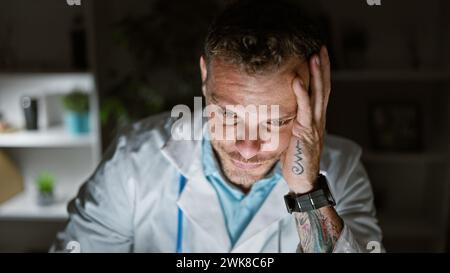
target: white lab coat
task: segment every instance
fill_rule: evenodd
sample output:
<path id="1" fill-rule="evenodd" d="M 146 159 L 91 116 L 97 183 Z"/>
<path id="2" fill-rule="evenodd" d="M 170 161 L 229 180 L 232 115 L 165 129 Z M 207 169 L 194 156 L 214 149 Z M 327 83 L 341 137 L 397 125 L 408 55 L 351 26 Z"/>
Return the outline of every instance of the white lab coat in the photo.
<path id="1" fill-rule="evenodd" d="M 81 188 L 77 196 L 68 205 L 70 218 L 64 231 L 59 233 L 51 251 L 64 251 L 69 241 L 76 241 L 79 245 L 81 252 L 175 252 L 177 236 L 177 216 L 178 206 L 183 212 L 183 252 L 295 252 L 299 242 L 294 216 L 287 212 L 283 197 L 289 190 L 286 181 L 279 181 L 233 247 L 231 245 L 219 200 L 215 191 L 203 174 L 201 159 L 201 140 L 175 140 L 171 134 L 171 128 L 175 121 L 167 112 L 147 119 L 132 126 L 118 137 L 95 172 Z M 360 162 L 361 149 L 352 142 L 338 137 L 326 135 L 320 167 L 322 172 L 326 173 L 330 188 L 337 202 L 336 209 L 344 221 L 344 228 L 333 252 L 355 252 L 366 251 L 366 246 L 369 241 L 381 242 L 381 232 L 376 219 L 370 182 Z M 178 196 L 180 172 L 188 179 L 182 194 Z M 195 120 L 201 120 L 201 116 L 197 114 Z"/>

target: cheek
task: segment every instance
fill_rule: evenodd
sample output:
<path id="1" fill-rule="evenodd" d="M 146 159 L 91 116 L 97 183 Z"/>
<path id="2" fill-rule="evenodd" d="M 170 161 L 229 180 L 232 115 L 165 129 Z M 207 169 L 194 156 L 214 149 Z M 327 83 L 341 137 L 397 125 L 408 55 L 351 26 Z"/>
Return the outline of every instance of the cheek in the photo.
<path id="1" fill-rule="evenodd" d="M 235 148 L 235 143 L 234 141 L 222 140 L 217 140 L 211 139 L 211 143 L 212 145 L 218 153 L 224 153 L 228 154 L 234 152 Z"/>

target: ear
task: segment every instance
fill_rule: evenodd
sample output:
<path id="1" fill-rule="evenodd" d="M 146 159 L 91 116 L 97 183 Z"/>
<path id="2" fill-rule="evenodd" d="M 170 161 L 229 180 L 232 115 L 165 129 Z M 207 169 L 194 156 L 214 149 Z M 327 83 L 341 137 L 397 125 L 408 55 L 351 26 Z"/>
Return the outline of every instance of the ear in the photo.
<path id="1" fill-rule="evenodd" d="M 200 68 L 201 72 L 202 86 L 202 90 L 204 97 L 206 92 L 205 88 L 207 77 L 207 66 L 203 56 L 201 56 L 200 59 Z"/>

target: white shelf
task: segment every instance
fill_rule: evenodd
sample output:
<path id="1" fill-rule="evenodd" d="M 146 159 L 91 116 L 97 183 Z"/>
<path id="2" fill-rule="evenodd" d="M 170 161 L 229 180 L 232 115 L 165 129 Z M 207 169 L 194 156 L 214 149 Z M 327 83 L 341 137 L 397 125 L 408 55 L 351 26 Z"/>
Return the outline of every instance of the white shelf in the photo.
<path id="1" fill-rule="evenodd" d="M 4 133 L 0 134 L 0 147 L 8 148 L 45 147 L 80 147 L 94 145 L 95 143 L 95 138 L 92 133 L 80 136 L 75 136 L 71 135 L 65 131 L 64 127 L 54 127 L 49 129 L 36 131 L 21 131 L 9 133 Z"/>
<path id="2" fill-rule="evenodd" d="M 11 199 L 0 205 L 0 220 L 63 220 L 68 219 L 67 202 L 76 195 L 69 196 L 67 192 L 64 192 L 65 196 L 59 194 L 55 203 L 48 206 L 41 206 L 37 204 L 37 200 L 36 191 L 29 189 L 15 196 Z"/>
<path id="3" fill-rule="evenodd" d="M 82 183 L 84 183 L 86 179 L 74 180 L 70 178 L 64 178 L 58 179 L 54 189 L 55 202 L 53 204 L 46 206 L 42 206 L 38 204 L 37 195 L 38 191 L 34 181 L 33 177 L 24 177 L 24 183 L 25 187 L 23 191 L 5 202 L 0 204 L 0 220 L 25 220 L 29 221 L 34 220 L 64 220 L 68 219 L 67 206 L 70 200 L 76 196 Z M 81 177 L 85 177 L 83 174 Z"/>
<path id="4" fill-rule="evenodd" d="M 24 220 L 28 221 L 39 220 L 64 220 L 68 218 L 67 207 L 68 202 L 76 196 L 82 184 L 90 177 L 94 170 L 94 166 L 91 163 L 92 159 L 86 158 L 84 149 L 77 149 L 72 152 L 68 159 L 63 151 L 63 157 L 58 149 L 48 149 L 44 151 L 39 151 L 32 149 L 14 150 L 14 158 L 18 158 L 27 159 L 21 162 L 28 167 L 22 174 L 24 190 L 5 202 L 0 204 L 0 225 L 2 220 Z M 49 171 L 55 179 L 54 193 L 55 201 L 52 205 L 45 206 L 38 205 L 38 191 L 36 183 L 36 178 L 43 169 Z M 42 153 L 53 160 L 50 164 L 40 159 Z M 20 154 L 24 154 L 26 158 L 20 156 Z"/>
<path id="5" fill-rule="evenodd" d="M 382 70 L 338 70 L 332 71 L 331 76 L 333 82 L 341 82 L 343 83 L 350 82 L 385 81 L 423 82 L 450 82 L 450 71 L 421 70 L 395 70 L 386 69 Z"/>

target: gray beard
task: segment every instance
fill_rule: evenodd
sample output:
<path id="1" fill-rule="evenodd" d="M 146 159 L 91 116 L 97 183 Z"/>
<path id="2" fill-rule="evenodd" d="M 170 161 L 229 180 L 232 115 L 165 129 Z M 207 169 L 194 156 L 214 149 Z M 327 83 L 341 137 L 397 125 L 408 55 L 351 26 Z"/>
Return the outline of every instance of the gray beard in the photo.
<path id="1" fill-rule="evenodd" d="M 249 190 L 254 183 L 263 178 L 264 178 L 267 173 L 266 171 L 263 175 L 257 176 L 252 176 L 245 172 L 236 172 L 236 171 L 225 168 L 223 171 L 224 176 L 233 184 L 237 186 L 242 189 L 246 189 Z M 274 167 L 272 166 L 273 167 L 269 168 L 268 172 Z"/>

